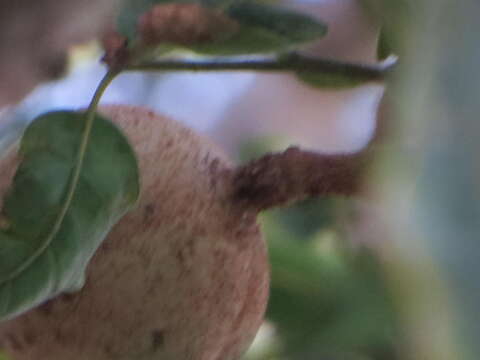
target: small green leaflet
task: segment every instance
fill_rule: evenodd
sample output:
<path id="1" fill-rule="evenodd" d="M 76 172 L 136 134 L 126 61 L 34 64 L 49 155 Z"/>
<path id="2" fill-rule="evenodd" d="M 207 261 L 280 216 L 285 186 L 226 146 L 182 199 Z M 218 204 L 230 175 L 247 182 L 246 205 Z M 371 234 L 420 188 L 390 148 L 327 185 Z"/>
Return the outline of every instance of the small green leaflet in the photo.
<path id="1" fill-rule="evenodd" d="M 224 38 L 217 42 L 195 46 L 193 50 L 203 54 L 220 55 L 236 55 L 260 53 L 282 52 L 294 49 L 300 45 L 314 41 L 326 35 L 327 31 L 327 26 L 319 21 L 307 15 L 277 6 L 248 1 L 235 3 L 226 10 L 226 14 L 240 24 L 240 30 L 229 37 Z"/>
<path id="2" fill-rule="evenodd" d="M 387 33 L 385 29 L 381 29 L 379 36 L 377 50 L 377 57 L 379 60 L 383 60 L 390 56 L 393 52 L 391 48 L 390 40 Z"/>
<path id="3" fill-rule="evenodd" d="M 228 15 L 239 23 L 244 26 L 259 28 L 269 31 L 279 37 L 281 37 L 292 44 L 308 42 L 317 39 L 326 35 L 327 31 L 327 26 L 321 22 L 305 14 L 277 6 L 260 3 L 260 2 L 247 1 L 245 2 L 235 2 L 227 11 Z"/>
<path id="4" fill-rule="evenodd" d="M 117 27 L 119 32 L 130 40 L 133 45 L 136 39 L 136 28 L 139 17 L 154 5 L 162 3 L 199 3 L 208 7 L 215 7 L 224 11 L 226 16 L 237 22 L 239 26 L 238 31 L 231 34 L 219 34 L 218 39 L 208 43 L 199 43 L 191 45 L 188 49 L 201 54 L 210 55 L 230 55 L 257 54 L 287 51 L 304 44 L 319 39 L 327 33 L 327 26 L 321 22 L 305 14 L 277 6 L 252 1 L 212 0 L 199 0 L 195 1 L 181 0 L 176 1 L 160 0 L 128 0 L 117 19 Z M 180 44 L 158 44 L 158 46 L 173 45 L 183 48 Z"/>
<path id="5" fill-rule="evenodd" d="M 70 111 L 56 111 L 39 116 L 26 130 L 19 149 L 22 159 L 9 192 L 6 196 L 2 213 L 9 225 L 0 232 L 0 320 L 11 318 L 61 293 L 79 290 L 84 282 L 86 266 L 93 255 L 114 224 L 135 204 L 139 194 L 139 173 L 134 153 L 127 140 L 117 127 L 100 115 L 96 115 L 79 179 L 71 204 L 57 231 L 54 226 L 66 197 L 66 191 L 77 157 L 77 153 L 84 125 L 84 114 Z"/>

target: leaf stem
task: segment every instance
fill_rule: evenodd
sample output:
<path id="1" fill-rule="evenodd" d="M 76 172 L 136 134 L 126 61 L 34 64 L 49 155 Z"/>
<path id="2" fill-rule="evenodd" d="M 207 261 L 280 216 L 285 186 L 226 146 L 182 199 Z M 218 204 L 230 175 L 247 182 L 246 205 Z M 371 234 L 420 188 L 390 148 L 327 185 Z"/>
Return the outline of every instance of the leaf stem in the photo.
<path id="1" fill-rule="evenodd" d="M 75 167 L 74 168 L 68 186 L 65 201 L 56 222 L 52 233 L 54 233 L 58 231 L 72 201 L 81 172 L 88 144 L 95 117 L 95 112 L 102 96 L 108 86 L 113 80 L 119 72 L 117 71 L 109 70 L 100 82 L 85 113 L 85 122 L 80 144 L 78 150 Z"/>
<path id="2" fill-rule="evenodd" d="M 95 112 L 101 98 L 107 87 L 119 72 L 110 69 L 99 84 L 96 90 L 85 114 L 85 122 L 77 154 L 75 166 L 73 170 L 67 186 L 65 197 L 63 204 L 55 220 L 53 227 L 46 235 L 40 246 L 21 264 L 11 273 L 0 279 L 0 285 L 13 279 L 23 272 L 27 268 L 46 250 L 57 234 L 71 205 L 80 176 L 95 116 Z"/>
<path id="3" fill-rule="evenodd" d="M 223 58 L 218 58 L 211 60 L 196 60 L 192 61 L 176 60 L 164 60 L 140 63 L 126 66 L 124 70 L 129 71 L 256 71 L 279 72 L 307 72 L 322 73 L 334 75 L 344 75 L 367 81 L 383 81 L 393 68 L 396 62 L 395 58 L 389 58 L 380 63 L 371 65 L 352 63 L 328 59 L 312 58 L 293 53 L 286 56 L 275 58 L 268 58 L 240 60 L 230 60 Z"/>

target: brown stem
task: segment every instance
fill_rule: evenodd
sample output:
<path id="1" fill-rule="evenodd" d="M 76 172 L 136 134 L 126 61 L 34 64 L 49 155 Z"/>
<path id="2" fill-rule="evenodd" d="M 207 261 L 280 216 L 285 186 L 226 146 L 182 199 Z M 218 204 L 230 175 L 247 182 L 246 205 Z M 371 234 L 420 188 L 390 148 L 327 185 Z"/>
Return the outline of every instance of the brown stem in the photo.
<path id="1" fill-rule="evenodd" d="M 357 154 L 345 155 L 330 155 L 304 151 L 293 146 L 282 153 L 268 154 L 245 165 L 238 168 L 234 175 L 234 196 L 236 201 L 243 202 L 248 209 L 259 211 L 274 207 L 285 205 L 302 200 L 309 197 L 333 194 L 344 195 L 352 195 L 358 190 L 362 183 L 363 174 L 369 161 L 371 152 L 370 148 Z"/>
<path id="2" fill-rule="evenodd" d="M 127 65 L 125 71 L 244 71 L 267 72 L 309 72 L 319 74 L 325 74 L 335 76 L 341 76 L 361 82 L 383 82 L 391 73 L 395 66 L 395 59 L 390 59 L 374 65 L 370 65 L 344 62 L 336 60 L 307 57 L 294 53 L 280 57 L 267 57 L 255 59 L 236 59 L 214 58 L 199 60 L 170 60 L 168 59 Z"/>
<path id="3" fill-rule="evenodd" d="M 377 125 L 372 138 L 366 148 L 357 153 L 349 154 L 323 154 L 314 152 L 304 151 L 296 147 L 289 148 L 283 153 L 268 154 L 234 170 L 233 177 L 233 194 L 235 201 L 243 203 L 244 209 L 256 212 L 279 206 L 283 206 L 303 200 L 309 197 L 332 195 L 353 195 L 360 192 L 364 184 L 365 176 L 374 159 L 374 155 L 387 143 L 390 125 L 389 119 L 390 117 L 391 99 L 387 92 L 381 100 L 377 113 Z"/>

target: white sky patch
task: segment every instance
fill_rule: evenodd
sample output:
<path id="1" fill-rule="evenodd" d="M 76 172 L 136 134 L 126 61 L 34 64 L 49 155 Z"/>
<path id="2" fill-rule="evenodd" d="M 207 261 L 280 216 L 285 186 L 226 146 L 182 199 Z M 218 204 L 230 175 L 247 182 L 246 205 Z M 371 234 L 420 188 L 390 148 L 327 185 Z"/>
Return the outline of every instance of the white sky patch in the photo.
<path id="1" fill-rule="evenodd" d="M 192 73 L 170 73 L 165 75 L 158 73 L 126 73 L 119 75 L 108 88 L 102 98 L 102 103 L 117 103 L 146 106 L 156 111 L 167 115 L 197 130 L 202 131 L 209 127 L 213 126 L 233 98 L 246 89 L 254 77 L 254 73 Z M 106 69 L 101 63 L 91 62 L 78 67 L 66 77 L 58 81 L 44 84 L 38 87 L 21 103 L 15 108 L 3 122 L 13 121 L 28 122 L 43 112 L 62 109 L 78 109 L 87 107 L 98 84 L 105 73 Z"/>

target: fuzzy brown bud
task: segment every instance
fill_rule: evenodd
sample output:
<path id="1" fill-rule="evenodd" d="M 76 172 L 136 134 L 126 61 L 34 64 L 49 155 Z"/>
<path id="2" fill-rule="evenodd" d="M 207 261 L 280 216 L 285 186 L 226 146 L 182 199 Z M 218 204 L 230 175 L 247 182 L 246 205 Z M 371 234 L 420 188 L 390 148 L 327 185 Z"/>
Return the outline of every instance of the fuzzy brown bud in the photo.
<path id="1" fill-rule="evenodd" d="M 119 66 L 127 62 L 128 58 L 127 41 L 126 37 L 123 36 L 114 30 L 110 30 L 105 34 L 101 40 L 102 42 L 102 46 L 105 50 L 105 54 L 101 60 L 111 67 Z"/>
<path id="2" fill-rule="evenodd" d="M 198 4 L 182 4 L 174 3 L 172 4 L 160 4 L 155 6 L 140 18 L 138 24 L 138 32 L 143 43 L 150 45 L 162 43 L 171 43 L 185 45 L 189 45 L 214 41 L 219 38 L 236 31 L 238 27 L 238 24 L 220 11 L 206 8 Z"/>

